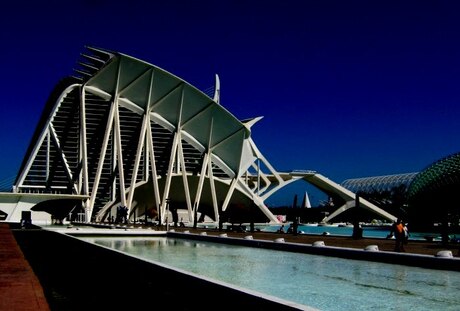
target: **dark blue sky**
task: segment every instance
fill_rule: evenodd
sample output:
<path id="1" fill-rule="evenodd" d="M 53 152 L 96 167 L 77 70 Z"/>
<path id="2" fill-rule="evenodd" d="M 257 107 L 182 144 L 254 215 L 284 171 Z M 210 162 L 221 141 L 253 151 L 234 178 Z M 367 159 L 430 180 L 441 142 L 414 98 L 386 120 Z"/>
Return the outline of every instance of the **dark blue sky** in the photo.
<path id="1" fill-rule="evenodd" d="M 0 21 L 1 68 L 0 101 L 0 181 L 16 175 L 46 100 L 54 86 L 62 78 L 71 74 L 86 44 L 117 51 L 136 57 L 161 67 L 203 90 L 214 84 L 214 74 L 219 74 L 222 87 L 221 104 L 241 119 L 259 116 L 265 116 L 253 129 L 253 138 L 268 160 L 279 170 L 313 169 L 339 183 L 348 178 L 416 172 L 442 157 L 460 151 L 460 6 L 453 1 L 165 1 L 86 1 L 63 1 L 15 2 L 3 6 Z M 291 204 L 293 195 L 304 192 L 305 184 L 300 183 L 267 203 Z"/>

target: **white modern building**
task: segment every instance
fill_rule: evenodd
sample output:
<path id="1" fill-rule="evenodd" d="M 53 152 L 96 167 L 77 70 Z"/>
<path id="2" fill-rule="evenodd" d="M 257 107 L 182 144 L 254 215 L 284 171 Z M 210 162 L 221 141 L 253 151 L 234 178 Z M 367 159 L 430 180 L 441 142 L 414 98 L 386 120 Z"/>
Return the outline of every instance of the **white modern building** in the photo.
<path id="1" fill-rule="evenodd" d="M 262 118 L 240 121 L 219 103 L 220 84 L 217 75 L 214 93 L 209 96 L 175 75 L 146 62 L 120 53 L 88 47 L 82 57 L 76 76 L 63 79 L 56 87 L 46 106 L 16 180 L 8 204 L 0 204 L 0 210 L 7 214 L 7 220 L 18 221 L 23 211 L 31 210 L 33 215 L 42 211 L 56 215 L 60 211 L 61 216 L 69 213 L 83 221 L 105 221 L 115 215 L 120 207 L 125 207 L 129 220 L 145 217 L 155 218 L 164 223 L 170 210 L 186 210 L 187 221 L 193 222 L 198 215 L 205 215 L 214 221 L 257 222 L 279 222 L 264 204 L 266 199 L 289 183 L 302 179 L 315 185 L 326 192 L 334 192 L 344 198 L 347 208 L 352 207 L 355 197 L 353 193 L 313 171 L 277 172 L 259 150 L 251 137 L 252 126 Z M 367 207 L 389 219 L 394 218 L 370 203 Z M 24 204 L 29 196 L 34 196 L 34 204 Z"/>

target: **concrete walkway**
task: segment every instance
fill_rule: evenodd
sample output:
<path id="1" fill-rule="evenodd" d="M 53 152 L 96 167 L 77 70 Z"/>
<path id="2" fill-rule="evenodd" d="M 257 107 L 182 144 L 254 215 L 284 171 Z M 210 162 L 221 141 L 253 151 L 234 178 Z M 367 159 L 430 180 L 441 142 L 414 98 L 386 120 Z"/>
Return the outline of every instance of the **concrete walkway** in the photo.
<path id="1" fill-rule="evenodd" d="M 11 231 L 9 224 L 5 223 L 0 223 L 0 310 L 17 311 L 27 310 L 34 311 L 46 311 L 50 310 L 41 285 L 39 281 L 28 262 L 26 260 Z"/>

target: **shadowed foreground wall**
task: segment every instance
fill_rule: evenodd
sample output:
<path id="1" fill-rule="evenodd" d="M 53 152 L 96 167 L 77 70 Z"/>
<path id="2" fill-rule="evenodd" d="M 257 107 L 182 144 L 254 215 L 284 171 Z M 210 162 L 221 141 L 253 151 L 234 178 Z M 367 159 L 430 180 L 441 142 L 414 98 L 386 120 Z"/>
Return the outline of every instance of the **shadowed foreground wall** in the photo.
<path id="1" fill-rule="evenodd" d="M 39 279 L 44 289 L 46 297 L 52 310 L 152 310 L 169 306 L 172 310 L 210 310 L 242 308 L 246 310 L 298 310 L 296 308 L 251 295 L 238 290 L 217 284 L 116 252 L 61 234 L 38 229 L 14 230 L 14 234 L 23 252 Z"/>

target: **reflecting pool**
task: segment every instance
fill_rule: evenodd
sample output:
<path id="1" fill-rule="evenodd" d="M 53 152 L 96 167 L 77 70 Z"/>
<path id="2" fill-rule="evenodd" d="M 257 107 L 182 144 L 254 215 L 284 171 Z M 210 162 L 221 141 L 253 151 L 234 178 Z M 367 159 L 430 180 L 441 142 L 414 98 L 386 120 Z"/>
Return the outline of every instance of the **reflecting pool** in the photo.
<path id="1" fill-rule="evenodd" d="M 405 266 L 288 252 L 190 240 L 161 237 L 79 237 L 83 240 L 122 251 L 138 257 L 157 262 L 239 286 L 323 310 L 459 310 L 460 302 L 460 272 L 434 270 Z"/>

